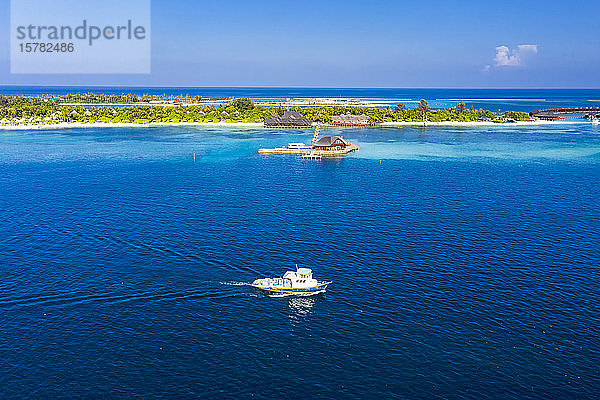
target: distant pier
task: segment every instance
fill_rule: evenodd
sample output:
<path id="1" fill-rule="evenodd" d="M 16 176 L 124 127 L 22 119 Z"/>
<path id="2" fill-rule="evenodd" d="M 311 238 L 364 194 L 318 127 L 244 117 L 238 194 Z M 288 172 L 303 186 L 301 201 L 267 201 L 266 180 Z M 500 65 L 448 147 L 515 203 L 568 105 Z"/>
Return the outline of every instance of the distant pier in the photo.
<path id="1" fill-rule="evenodd" d="M 597 118 L 600 113 L 600 107 L 559 107 L 555 108 L 538 109 L 534 110 L 529 113 L 530 116 L 543 120 L 558 120 L 562 118 L 558 114 L 585 114 L 587 119 L 589 115 Z"/>

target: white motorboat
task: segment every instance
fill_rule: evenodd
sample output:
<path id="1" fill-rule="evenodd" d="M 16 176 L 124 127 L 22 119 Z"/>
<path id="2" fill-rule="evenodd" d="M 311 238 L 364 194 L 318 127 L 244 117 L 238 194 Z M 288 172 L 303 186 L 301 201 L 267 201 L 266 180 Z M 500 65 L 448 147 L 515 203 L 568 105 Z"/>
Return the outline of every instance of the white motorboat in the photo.
<path id="1" fill-rule="evenodd" d="M 250 286 L 270 293 L 291 294 L 310 294 L 324 292 L 328 286 L 333 282 L 329 281 L 319 281 L 313 278 L 312 270 L 308 268 L 297 268 L 296 271 L 288 271 L 280 278 L 268 278 L 256 279 Z"/>

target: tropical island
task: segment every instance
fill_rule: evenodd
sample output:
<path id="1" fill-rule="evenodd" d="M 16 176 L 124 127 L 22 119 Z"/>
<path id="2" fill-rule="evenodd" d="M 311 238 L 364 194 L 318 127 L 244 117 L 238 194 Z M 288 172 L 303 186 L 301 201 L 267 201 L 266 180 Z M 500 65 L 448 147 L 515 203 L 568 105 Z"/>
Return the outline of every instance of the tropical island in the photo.
<path id="1" fill-rule="evenodd" d="M 422 124 L 502 123 L 531 122 L 536 121 L 528 113 L 511 111 L 498 114 L 488 110 L 468 108 L 462 101 L 447 109 L 431 109 L 426 100 L 421 100 L 416 108 L 408 108 L 401 103 L 391 107 L 371 107 L 346 105 L 326 106 L 260 106 L 248 98 L 219 98 L 183 96 L 177 100 L 156 96 L 84 94 L 70 94 L 49 96 L 0 96 L 0 129 L 28 129 L 77 126 L 109 126 L 118 124 L 139 125 L 174 124 L 243 124 L 270 127 L 305 127 L 317 123 L 344 126 Z M 299 125 L 288 125 L 285 121 L 295 117 L 295 121 L 303 120 Z"/>

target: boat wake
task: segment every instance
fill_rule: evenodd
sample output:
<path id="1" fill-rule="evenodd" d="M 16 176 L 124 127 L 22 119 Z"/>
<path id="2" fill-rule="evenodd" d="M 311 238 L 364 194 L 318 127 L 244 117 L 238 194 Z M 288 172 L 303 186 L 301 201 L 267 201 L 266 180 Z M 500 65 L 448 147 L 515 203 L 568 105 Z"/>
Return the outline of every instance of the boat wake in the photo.
<path id="1" fill-rule="evenodd" d="M 245 286 L 250 285 L 249 283 L 245 282 L 230 281 L 228 282 L 218 282 L 222 285 L 229 286 Z"/>
<path id="2" fill-rule="evenodd" d="M 246 296 L 246 293 L 239 293 L 235 290 L 231 291 L 224 291 L 214 287 L 201 287 L 178 291 L 172 291 L 163 287 L 145 291 L 125 290 L 125 291 L 88 294 L 86 293 L 58 293 L 49 295 L 0 298 L 0 308 L 7 308 L 11 309 L 25 307 L 58 307 L 79 306 L 88 303 L 115 304 L 136 301 L 142 302 L 157 301 L 178 301 L 185 300 L 220 299 L 231 297 Z"/>

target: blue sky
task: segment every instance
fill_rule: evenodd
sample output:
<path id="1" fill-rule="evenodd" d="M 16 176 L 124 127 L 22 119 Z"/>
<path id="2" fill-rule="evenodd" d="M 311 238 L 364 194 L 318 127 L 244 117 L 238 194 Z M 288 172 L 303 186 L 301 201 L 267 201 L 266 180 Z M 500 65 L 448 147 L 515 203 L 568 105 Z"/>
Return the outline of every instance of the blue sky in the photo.
<path id="1" fill-rule="evenodd" d="M 600 88 L 600 1 L 493 1 L 353 1 L 272 1 L 268 0 L 211 2 L 172 0 L 152 0 L 152 73 L 139 75 L 43 75 L 10 74 L 9 52 L 10 18 L 10 1 L 0 0 L 0 14 L 3 18 L 0 30 L 0 84 L 71 85 L 214 86 L 380 87 L 569 87 Z"/>

